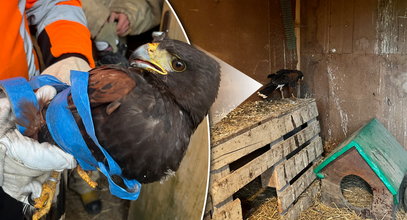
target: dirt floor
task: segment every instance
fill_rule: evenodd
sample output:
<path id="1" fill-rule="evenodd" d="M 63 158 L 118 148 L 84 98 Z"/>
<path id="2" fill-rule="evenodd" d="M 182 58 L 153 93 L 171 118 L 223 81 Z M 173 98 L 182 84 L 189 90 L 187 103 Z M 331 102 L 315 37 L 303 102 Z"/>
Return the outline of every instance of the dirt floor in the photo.
<path id="1" fill-rule="evenodd" d="M 111 195 L 108 190 L 107 182 L 101 180 L 100 185 L 102 189 L 100 192 L 102 201 L 102 210 L 99 214 L 93 215 L 88 214 L 85 210 L 81 202 L 79 195 L 69 189 L 67 193 L 66 204 L 66 220 L 123 220 L 127 219 L 129 205 L 128 201 L 120 199 Z"/>

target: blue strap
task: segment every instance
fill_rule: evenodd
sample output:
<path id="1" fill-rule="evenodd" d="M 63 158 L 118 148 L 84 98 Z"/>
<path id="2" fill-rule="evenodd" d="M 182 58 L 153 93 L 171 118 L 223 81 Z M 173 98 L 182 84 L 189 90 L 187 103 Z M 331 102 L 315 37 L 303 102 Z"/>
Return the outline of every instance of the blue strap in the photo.
<path id="1" fill-rule="evenodd" d="M 50 133 L 55 142 L 66 152 L 73 155 L 78 162 L 81 167 L 85 170 L 95 170 L 98 164 L 96 160 L 91 153 L 82 137 L 81 133 L 79 129 L 73 116 L 68 107 L 67 100 L 68 95 L 70 94 L 71 88 L 67 88 L 61 92 L 56 95 L 49 105 L 46 114 L 46 122 Z"/>
<path id="2" fill-rule="evenodd" d="M 46 113 L 46 122 L 51 135 L 56 143 L 66 152 L 72 154 L 84 170 L 94 170 L 97 168 L 108 178 L 110 192 L 114 195 L 123 199 L 134 200 L 138 198 L 141 188 L 141 184 L 136 180 L 129 180 L 123 177 L 120 167 L 108 153 L 99 143 L 96 137 L 91 114 L 89 100 L 87 91 L 89 74 L 87 72 L 71 71 L 71 78 L 72 88 L 52 76 L 48 75 L 41 75 L 33 78 L 29 83 L 23 78 L 14 78 L 0 81 L 0 85 L 8 95 L 14 112 L 18 119 L 23 120 L 19 103 L 23 100 L 34 104 L 38 109 L 38 103 L 35 94 L 33 90 L 45 85 L 53 85 L 59 92 L 51 102 Z M 87 146 L 72 114 L 68 107 L 67 98 L 72 93 L 72 98 L 88 134 L 105 156 L 108 166 L 103 163 L 96 160 Z M 112 179 L 112 175 L 120 176 L 125 184 L 127 189 L 118 186 Z M 23 133 L 25 128 L 19 126 L 19 130 Z"/>
<path id="3" fill-rule="evenodd" d="M 49 85 L 54 87 L 57 91 L 58 92 L 60 92 L 65 89 L 69 87 L 70 86 L 62 82 L 55 77 L 51 75 L 43 74 L 44 75 L 33 76 L 28 83 L 32 88 L 34 90 L 46 85 Z"/>
<path id="4" fill-rule="evenodd" d="M 26 79 L 21 77 L 17 77 L 12 79 L 4 80 L 0 80 L 0 85 L 8 97 L 13 111 L 17 120 L 24 122 L 28 124 L 27 119 L 23 117 L 22 110 L 19 105 L 23 102 L 31 102 L 38 110 L 39 108 L 37 99 L 31 87 L 27 83 Z M 21 133 L 25 132 L 26 128 L 19 125 L 16 126 Z"/>
<path id="5" fill-rule="evenodd" d="M 71 71 L 72 97 L 73 101 L 78 112 L 81 117 L 82 121 L 89 136 L 100 149 L 104 155 L 108 164 L 107 168 L 104 163 L 99 162 L 99 168 L 102 173 L 108 178 L 110 190 L 112 194 L 117 196 L 121 198 L 125 197 L 128 199 L 134 200 L 138 197 L 141 184 L 135 180 L 128 180 L 121 176 L 122 172 L 120 167 L 103 147 L 99 143 L 95 134 L 88 95 L 87 91 L 88 87 L 88 73 L 79 71 Z M 121 177 L 129 190 L 128 191 L 115 184 L 111 177 L 112 175 L 116 175 Z"/>
<path id="6" fill-rule="evenodd" d="M 138 197 L 140 192 L 141 186 L 141 184 L 136 180 L 129 180 L 121 176 L 127 188 L 127 190 L 117 185 L 112 179 L 104 164 L 101 162 L 99 162 L 99 170 L 107 177 L 109 184 L 109 189 L 112 194 L 120 198 L 130 200 L 136 200 Z"/>
<path id="7" fill-rule="evenodd" d="M 87 91 L 88 85 L 88 77 L 84 77 L 85 72 L 77 71 L 71 71 L 72 96 L 73 101 L 85 127 L 87 133 L 93 141 L 99 148 L 105 156 L 107 160 L 109 168 L 109 174 L 114 175 L 121 175 L 121 170 L 117 163 L 113 160 L 110 156 L 100 144 L 97 139 L 95 133 L 90 107 L 89 99 Z"/>

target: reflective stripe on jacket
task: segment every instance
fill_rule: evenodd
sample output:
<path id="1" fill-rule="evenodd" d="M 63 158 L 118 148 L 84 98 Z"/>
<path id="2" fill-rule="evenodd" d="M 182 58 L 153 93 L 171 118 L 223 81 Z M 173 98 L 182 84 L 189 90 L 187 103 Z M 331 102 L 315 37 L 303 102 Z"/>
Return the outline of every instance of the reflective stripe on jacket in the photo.
<path id="1" fill-rule="evenodd" d="M 86 26 L 86 20 L 82 10 L 80 0 L 19 0 L 18 4 L 14 1 L 3 1 L 0 10 L 0 27 L 4 31 L 0 35 L 0 42 L 2 42 L 2 46 L 0 54 L 0 79 L 21 76 L 27 78 L 39 74 L 39 64 L 33 46 L 29 26 L 35 26 L 36 37 L 41 50 L 45 65 L 49 66 L 64 57 L 71 56 L 79 56 L 88 61 L 91 67 L 94 67 L 90 37 L 90 33 Z"/>

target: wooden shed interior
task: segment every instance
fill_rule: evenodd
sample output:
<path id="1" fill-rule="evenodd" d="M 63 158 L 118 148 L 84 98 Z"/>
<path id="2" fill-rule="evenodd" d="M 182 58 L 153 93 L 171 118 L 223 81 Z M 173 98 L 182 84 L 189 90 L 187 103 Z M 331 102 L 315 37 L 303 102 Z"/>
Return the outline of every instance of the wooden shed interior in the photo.
<path id="1" fill-rule="evenodd" d="M 301 195 L 308 194 L 317 195 L 320 191 L 319 182 L 315 181 L 314 167 L 319 163 L 323 151 L 325 156 L 353 133 L 373 118 L 377 118 L 405 149 L 407 149 L 407 120 L 403 118 L 407 111 L 407 0 L 205 0 L 169 0 L 176 12 L 192 43 L 216 56 L 237 69 L 261 83 L 265 84 L 269 82 L 268 75 L 282 69 L 298 69 L 304 73 L 304 81 L 301 86 L 301 98 L 314 98 L 300 100 L 296 105 L 289 103 L 276 115 L 267 112 L 252 126 L 244 126 L 241 119 L 236 116 L 237 126 L 246 130 L 232 134 L 221 143 L 212 140 L 210 173 L 213 185 L 208 190 L 208 198 L 206 202 L 205 219 L 241 219 L 245 216 L 241 208 L 245 205 L 235 195 L 257 179 L 261 180 L 260 187 L 273 188 L 279 209 L 276 213 L 291 219 L 297 219 L 300 211 L 310 206 L 311 200 Z M 134 219 L 142 217 L 131 209 L 139 205 L 133 201 L 129 216 Z M 156 215 L 173 216 L 167 212 L 157 213 L 158 202 L 151 202 Z M 248 101 L 261 100 L 257 95 L 253 95 Z M 180 209 L 184 208 L 184 203 L 175 204 Z M 272 104 L 266 107 L 272 109 L 279 106 Z M 235 167 L 237 160 L 245 162 Z M 183 200 L 170 198 L 170 202 Z M 147 198 L 151 200 L 153 193 Z"/>
<path id="2" fill-rule="evenodd" d="M 407 61 L 407 1 L 401 0 L 291 0 L 291 9 L 297 41 L 296 48 L 288 45 L 283 17 L 282 5 L 286 0 L 258 0 L 254 1 L 236 0 L 212 0 L 208 1 L 192 0 L 172 0 L 171 2 L 193 43 L 212 53 L 246 74 L 262 83 L 267 83 L 267 75 L 280 69 L 299 69 L 304 72 L 305 82 L 302 87 L 302 97 L 314 97 L 317 103 L 322 137 L 325 142 L 339 143 L 346 137 L 374 117 L 378 118 L 404 147 L 407 143 L 407 121 L 403 118 L 407 111 Z"/>

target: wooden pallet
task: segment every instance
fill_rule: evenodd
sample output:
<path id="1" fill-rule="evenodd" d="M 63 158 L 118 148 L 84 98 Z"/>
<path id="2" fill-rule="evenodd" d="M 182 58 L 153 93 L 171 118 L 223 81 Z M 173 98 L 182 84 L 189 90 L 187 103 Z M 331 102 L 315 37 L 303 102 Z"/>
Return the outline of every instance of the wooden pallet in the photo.
<path id="1" fill-rule="evenodd" d="M 255 102 L 249 103 L 233 111 L 230 116 L 212 127 L 211 171 L 209 193 L 205 217 L 209 219 L 242 219 L 242 211 L 239 199 L 233 200 L 233 195 L 257 177 L 261 176 L 263 186 L 275 187 L 277 191 L 279 210 L 282 215 L 295 217 L 294 208 L 295 203 L 302 207 L 306 204 L 305 199 L 299 200 L 300 196 L 314 180 L 315 176 L 312 170 L 316 160 L 322 154 L 322 144 L 319 135 L 320 130 L 319 123 L 316 119 L 318 113 L 315 101 L 311 99 L 298 99 L 294 101 L 287 100 L 268 102 Z M 310 190 L 313 192 L 318 190 Z"/>

